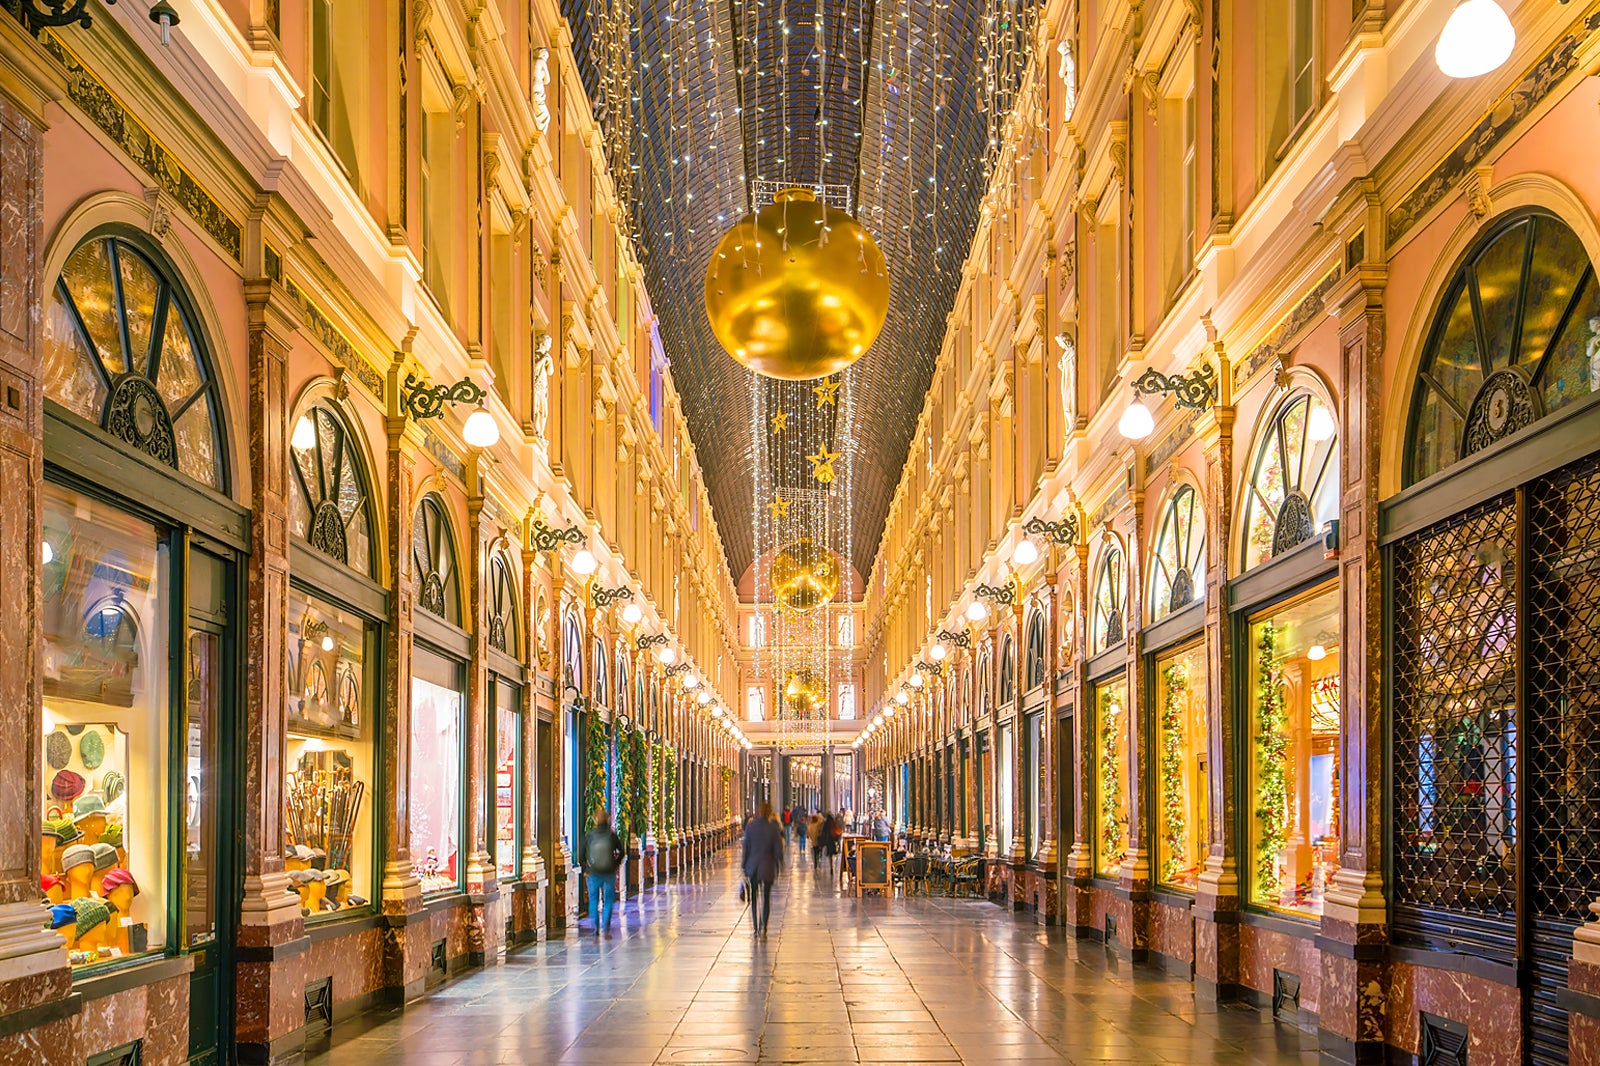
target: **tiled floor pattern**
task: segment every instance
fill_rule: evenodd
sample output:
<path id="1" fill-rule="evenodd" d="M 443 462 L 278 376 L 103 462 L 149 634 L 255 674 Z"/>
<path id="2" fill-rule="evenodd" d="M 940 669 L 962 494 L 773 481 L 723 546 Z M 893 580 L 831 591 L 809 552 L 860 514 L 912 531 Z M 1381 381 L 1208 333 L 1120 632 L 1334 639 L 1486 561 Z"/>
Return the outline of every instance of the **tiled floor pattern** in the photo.
<path id="1" fill-rule="evenodd" d="M 374 1012 L 343 1023 L 309 1050 L 315 1066 L 463 1066 L 467 1064 L 834 1063 L 971 1063 L 1308 1064 L 1316 1062 L 1315 1037 L 1248 1007 L 1197 1004 L 1188 982 L 1114 959 L 1097 943 L 1073 940 L 984 902 L 931 899 L 861 901 L 834 892 L 830 881 L 795 862 L 774 891 L 772 929 L 766 942 L 754 940 L 730 859 L 697 878 L 665 885 L 618 909 L 614 939 L 600 940 L 586 930 L 512 952 L 502 964 L 456 979 L 403 1011 Z"/>

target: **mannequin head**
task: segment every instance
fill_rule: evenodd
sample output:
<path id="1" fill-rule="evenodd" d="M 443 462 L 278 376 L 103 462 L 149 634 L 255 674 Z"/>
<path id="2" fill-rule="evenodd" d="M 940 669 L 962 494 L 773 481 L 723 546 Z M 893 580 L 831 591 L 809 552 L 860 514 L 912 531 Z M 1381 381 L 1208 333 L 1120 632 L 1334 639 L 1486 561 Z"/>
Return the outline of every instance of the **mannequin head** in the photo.
<path id="1" fill-rule="evenodd" d="M 91 880 L 95 871 L 95 856 L 92 848 L 82 844 L 75 844 L 61 851 L 61 864 L 68 883 L 68 897 L 74 901 L 90 895 Z"/>

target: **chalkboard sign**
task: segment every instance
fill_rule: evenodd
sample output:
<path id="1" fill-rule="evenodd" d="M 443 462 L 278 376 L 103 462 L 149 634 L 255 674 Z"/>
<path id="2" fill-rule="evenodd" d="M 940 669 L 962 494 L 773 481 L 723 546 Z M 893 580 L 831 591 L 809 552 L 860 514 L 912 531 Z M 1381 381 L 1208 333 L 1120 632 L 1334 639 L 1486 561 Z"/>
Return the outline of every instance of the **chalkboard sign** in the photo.
<path id="1" fill-rule="evenodd" d="M 891 886 L 890 849 L 888 843 L 880 842 L 862 841 L 858 846 L 857 864 L 859 873 L 857 880 L 857 893 L 873 890 L 881 890 L 887 893 Z"/>

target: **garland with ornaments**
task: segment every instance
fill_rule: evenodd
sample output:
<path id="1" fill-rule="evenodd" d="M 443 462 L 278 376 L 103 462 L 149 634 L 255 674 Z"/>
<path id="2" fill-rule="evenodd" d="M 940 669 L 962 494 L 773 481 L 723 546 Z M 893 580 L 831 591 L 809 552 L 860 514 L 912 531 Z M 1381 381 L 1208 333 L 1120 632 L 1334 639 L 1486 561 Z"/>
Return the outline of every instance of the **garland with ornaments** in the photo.
<path id="1" fill-rule="evenodd" d="M 1256 777 L 1256 895 L 1261 898 L 1276 898 L 1281 888 L 1280 856 L 1286 845 L 1289 809 L 1287 755 L 1289 740 L 1287 729 L 1287 707 L 1283 689 L 1286 682 L 1276 626 L 1269 621 L 1262 627 L 1257 647 L 1257 702 L 1255 715 Z"/>
<path id="2" fill-rule="evenodd" d="M 677 791 L 678 773 L 675 745 L 665 744 L 662 753 L 664 767 L 662 800 L 663 808 L 663 827 L 669 844 L 676 844 L 677 819 L 675 805 L 673 801 Z"/>
<path id="3" fill-rule="evenodd" d="M 1172 882 L 1187 866 L 1187 830 L 1182 776 L 1184 743 L 1183 709 L 1188 691 L 1188 670 L 1182 663 L 1174 661 L 1163 668 L 1162 677 L 1165 691 L 1160 720 L 1162 733 L 1160 767 L 1160 782 L 1162 839 L 1164 854 L 1160 878 L 1164 882 Z"/>
<path id="4" fill-rule="evenodd" d="M 619 756 L 620 785 L 619 806 L 624 814 L 627 838 L 643 838 L 649 833 L 649 758 L 646 738 L 636 729 L 621 737 Z"/>
<path id="5" fill-rule="evenodd" d="M 585 824 L 596 809 L 609 806 L 607 767 L 610 743 L 607 726 L 596 711 L 590 710 L 587 714 L 584 781 L 582 793 L 585 805 L 583 813 Z"/>
<path id="6" fill-rule="evenodd" d="M 1125 826 L 1121 800 L 1120 731 L 1121 707 L 1113 692 L 1108 689 L 1101 692 L 1100 797 L 1100 814 L 1101 872 L 1120 866 L 1125 854 L 1123 846 Z"/>

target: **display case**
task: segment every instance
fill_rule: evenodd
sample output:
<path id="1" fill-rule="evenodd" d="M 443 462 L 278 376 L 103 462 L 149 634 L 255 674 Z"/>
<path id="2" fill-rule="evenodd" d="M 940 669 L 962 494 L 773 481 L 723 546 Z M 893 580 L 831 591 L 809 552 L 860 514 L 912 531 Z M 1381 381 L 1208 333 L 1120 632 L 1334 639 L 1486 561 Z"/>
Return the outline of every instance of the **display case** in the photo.
<path id="1" fill-rule="evenodd" d="M 1156 798 L 1154 826 L 1157 884 L 1193 892 L 1207 851 L 1208 736 L 1208 674 L 1203 639 L 1156 657 L 1154 669 Z"/>
<path id="2" fill-rule="evenodd" d="M 499 881 L 504 882 L 517 879 L 520 874 L 521 847 L 520 843 L 521 815 L 518 802 L 519 783 L 521 776 L 521 692 L 519 688 L 497 677 L 494 684 L 495 702 L 495 744 L 492 771 L 494 818 L 495 856 Z"/>
<path id="3" fill-rule="evenodd" d="M 425 895 L 435 895 L 464 889 L 460 844 L 463 834 L 464 728 L 463 672 L 459 663 L 419 647 L 414 649 L 411 691 L 410 766 L 408 795 L 411 861 Z"/>
<path id="4" fill-rule="evenodd" d="M 1246 807 L 1250 813 L 1249 868 L 1250 902 L 1276 910 L 1308 917 L 1320 916 L 1325 892 L 1338 865 L 1341 835 L 1339 817 L 1341 719 L 1339 598 L 1337 585 L 1329 585 L 1249 618 L 1248 718 L 1250 769 Z"/>
<path id="5" fill-rule="evenodd" d="M 170 543 L 160 529 L 86 496 L 47 483 L 43 491 L 42 535 L 43 729 L 40 816 L 43 823 L 41 892 L 49 906 L 46 923 L 65 937 L 71 966 L 78 968 L 160 950 L 166 945 L 175 794 L 171 772 L 175 725 L 170 641 L 172 576 Z"/>
<path id="6" fill-rule="evenodd" d="M 1129 827 L 1128 688 L 1126 674 L 1119 674 L 1094 686 L 1094 731 L 1095 802 L 1094 869 L 1099 877 L 1118 878 L 1127 852 Z"/>
<path id="7" fill-rule="evenodd" d="M 375 889 L 373 701 L 368 669 L 375 652 L 375 628 L 358 615 L 318 599 L 296 587 L 291 589 L 288 616 L 288 697 L 285 804 L 286 865 L 308 921 L 343 915 L 368 908 Z"/>

